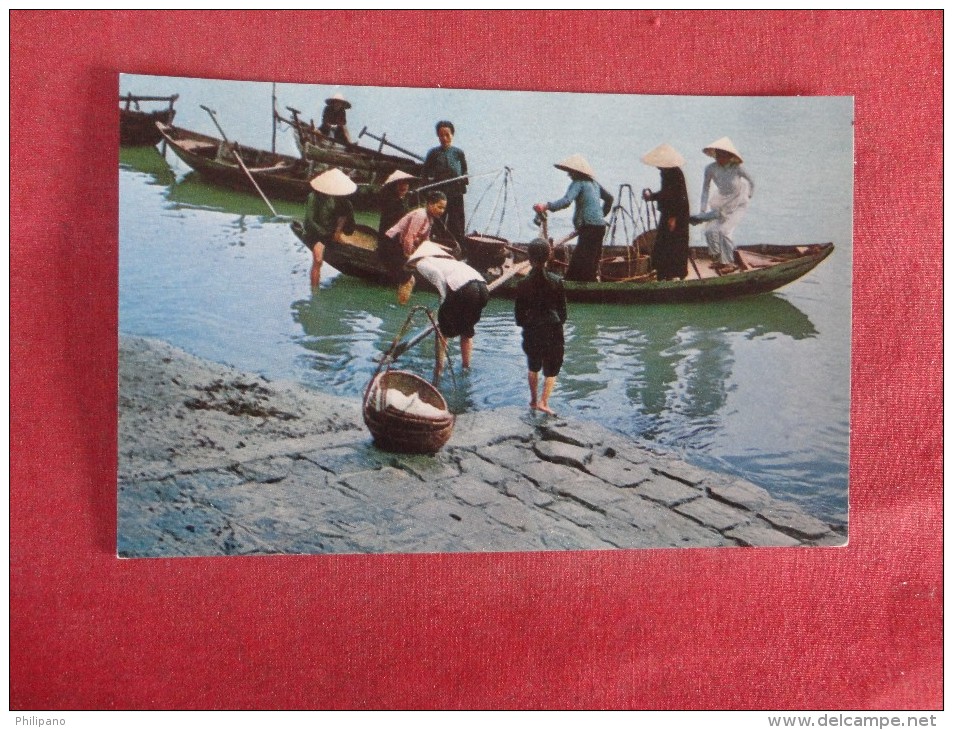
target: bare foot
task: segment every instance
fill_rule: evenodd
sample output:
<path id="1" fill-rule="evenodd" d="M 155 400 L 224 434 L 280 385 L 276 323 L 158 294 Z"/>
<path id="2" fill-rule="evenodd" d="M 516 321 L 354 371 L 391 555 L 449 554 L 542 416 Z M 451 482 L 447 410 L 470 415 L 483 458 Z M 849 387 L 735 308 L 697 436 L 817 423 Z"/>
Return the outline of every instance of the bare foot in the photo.
<path id="1" fill-rule="evenodd" d="M 530 409 L 533 410 L 537 409 L 537 405 L 536 401 L 530 401 L 529 406 Z"/>
<path id="2" fill-rule="evenodd" d="M 551 415 L 555 416 L 557 414 L 553 410 L 549 408 L 547 404 L 540 403 L 536 405 L 536 409 Z"/>

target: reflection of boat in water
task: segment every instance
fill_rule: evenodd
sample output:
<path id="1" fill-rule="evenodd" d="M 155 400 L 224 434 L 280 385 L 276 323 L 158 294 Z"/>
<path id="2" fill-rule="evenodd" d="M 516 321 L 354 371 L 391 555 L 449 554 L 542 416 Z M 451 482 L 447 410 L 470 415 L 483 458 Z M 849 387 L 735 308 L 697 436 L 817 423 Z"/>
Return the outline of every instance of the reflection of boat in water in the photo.
<path id="1" fill-rule="evenodd" d="M 592 304 L 592 312 L 598 312 L 598 316 L 587 315 L 577 319 L 597 324 L 599 329 L 636 329 L 651 340 L 670 341 L 676 332 L 691 328 L 701 330 L 743 335 L 749 338 L 777 335 L 784 335 L 796 340 L 808 339 L 817 335 L 818 331 L 807 315 L 785 298 L 775 293 L 770 293 L 754 298 L 743 298 L 714 303 L 710 306 L 702 307 L 679 304 L 664 304 L 639 311 L 638 319 L 633 319 L 629 310 Z M 584 327 L 579 333 L 586 336 Z"/>
<path id="2" fill-rule="evenodd" d="M 166 160 L 154 146 L 147 147 L 121 147 L 119 153 L 119 162 L 121 167 L 150 175 L 154 178 L 155 184 L 164 185 L 171 185 L 175 180 L 175 175 Z"/>
<path id="3" fill-rule="evenodd" d="M 238 215 L 248 215 L 271 216 L 270 211 L 260 196 L 256 194 L 222 187 L 211 184 L 194 171 L 190 171 L 178 180 L 173 180 L 166 195 L 167 200 L 177 207 L 226 212 Z M 272 203 L 279 214 L 291 216 L 301 215 L 303 205 L 276 200 Z"/>
<path id="4" fill-rule="evenodd" d="M 736 361 L 739 352 L 759 350 L 772 340 L 791 339 L 780 347 L 797 347 L 796 342 L 818 338 L 818 329 L 805 313 L 780 295 L 770 294 L 702 305 L 664 304 L 638 309 L 636 318 L 631 308 L 594 305 L 571 305 L 567 327 L 567 360 L 560 381 L 561 393 L 585 410 L 602 410 L 613 415 L 613 427 L 674 447 L 704 454 L 706 445 L 716 438 L 730 412 L 725 410 L 739 382 Z M 765 372 L 758 374 L 760 399 L 783 402 L 810 383 Z M 774 357 L 780 350 L 768 347 Z M 740 361 L 748 363 L 747 354 Z"/>
<path id="5" fill-rule="evenodd" d="M 179 95 L 173 95 L 168 97 L 136 96 L 128 94 L 119 97 L 120 105 L 119 109 L 120 123 L 120 146 L 154 146 L 161 140 L 161 134 L 156 126 L 156 122 L 171 124 L 175 116 L 174 103 Z M 141 102 L 168 102 L 168 108 L 149 112 L 141 110 Z"/>

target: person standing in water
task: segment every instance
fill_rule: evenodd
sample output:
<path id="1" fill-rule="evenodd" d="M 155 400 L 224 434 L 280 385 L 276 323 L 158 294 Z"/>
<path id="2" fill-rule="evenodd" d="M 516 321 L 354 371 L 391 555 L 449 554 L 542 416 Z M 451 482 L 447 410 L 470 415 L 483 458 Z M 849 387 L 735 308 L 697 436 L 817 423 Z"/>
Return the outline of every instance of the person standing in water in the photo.
<path id="1" fill-rule="evenodd" d="M 712 260 L 717 262 L 716 271 L 720 274 L 730 273 L 738 269 L 734 261 L 734 230 L 743 218 L 754 191 L 754 181 L 742 166 L 743 160 L 728 137 L 723 137 L 703 149 L 704 153 L 715 158 L 715 162 L 708 165 L 705 169 L 699 215 L 690 219 L 693 224 L 707 222 L 705 236 Z M 709 199 L 710 187 L 714 183 L 716 191 Z"/>
<path id="2" fill-rule="evenodd" d="M 567 317 L 565 292 L 560 278 L 545 269 L 551 254 L 549 243 L 540 237 L 529 243 L 528 255 L 532 268 L 531 273 L 516 286 L 515 309 L 516 324 L 522 328 L 522 348 L 527 357 L 528 381 L 530 392 L 530 408 L 555 416 L 548 404 L 564 359 L 564 339 L 563 326 Z M 544 377 L 542 393 L 538 395 L 540 369 Z"/>
<path id="3" fill-rule="evenodd" d="M 440 298 L 437 320 L 440 331 L 444 339 L 438 338 L 435 380 L 440 376 L 446 356 L 445 345 L 447 340 L 457 336 L 461 338 L 460 344 L 462 368 L 470 368 L 475 328 L 489 299 L 488 287 L 482 275 L 464 262 L 456 260 L 451 253 L 433 241 L 424 241 L 408 259 L 407 266 L 422 276 L 438 291 Z"/>
<path id="4" fill-rule="evenodd" d="M 339 169 L 332 168 L 311 180 L 310 185 L 313 191 L 308 195 L 303 228 L 303 241 L 312 253 L 312 264 L 310 272 L 310 283 L 312 288 L 318 288 L 320 281 L 320 276 L 326 244 L 340 243 L 344 234 L 351 235 L 355 229 L 354 211 L 351 202 L 346 198 L 357 190 L 357 185 Z"/>
<path id="5" fill-rule="evenodd" d="M 436 132 L 440 145 L 428 151 L 422 169 L 422 176 L 436 182 L 454 180 L 438 187 L 447 196 L 447 207 L 445 221 L 447 231 L 454 239 L 454 244 L 461 245 L 465 234 L 465 220 L 464 197 L 467 189 L 468 181 L 465 177 L 468 173 L 467 162 L 463 150 L 452 145 L 455 129 L 452 121 L 442 120 L 436 123 Z"/>

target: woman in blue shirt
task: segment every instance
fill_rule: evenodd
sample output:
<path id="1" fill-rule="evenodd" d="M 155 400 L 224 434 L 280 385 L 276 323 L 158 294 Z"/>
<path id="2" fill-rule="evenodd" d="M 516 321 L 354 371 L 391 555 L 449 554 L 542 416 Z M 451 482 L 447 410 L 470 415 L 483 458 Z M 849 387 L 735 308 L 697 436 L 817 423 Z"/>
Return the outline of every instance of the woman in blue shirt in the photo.
<path id="1" fill-rule="evenodd" d="M 533 207 L 537 213 L 560 210 L 568 207 L 571 203 L 575 203 L 573 223 L 580 236 L 564 278 L 570 281 L 597 281 L 606 227 L 605 217 L 611 209 L 613 198 L 595 179 L 594 171 L 586 160 L 578 153 L 553 166 L 568 173 L 572 181 L 565 195 L 559 200 L 547 203 L 538 203 Z"/>

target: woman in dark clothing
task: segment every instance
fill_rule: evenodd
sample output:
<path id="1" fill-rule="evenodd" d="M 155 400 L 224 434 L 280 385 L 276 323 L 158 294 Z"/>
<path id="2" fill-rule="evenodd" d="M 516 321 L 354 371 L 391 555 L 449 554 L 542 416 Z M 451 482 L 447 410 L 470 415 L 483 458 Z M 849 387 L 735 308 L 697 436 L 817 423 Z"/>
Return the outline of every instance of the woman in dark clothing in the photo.
<path id="1" fill-rule="evenodd" d="M 380 194 L 380 220 L 378 232 L 381 238 L 386 237 L 386 232 L 391 228 L 412 209 L 412 201 L 409 193 L 411 181 L 418 179 L 414 176 L 398 170 L 389 176 L 382 187 Z"/>
<path id="2" fill-rule="evenodd" d="M 343 236 L 354 233 L 355 225 L 353 206 L 347 197 L 357 190 L 356 184 L 337 168 L 332 168 L 311 180 L 312 191 L 309 195 L 306 203 L 304 223 L 304 241 L 312 255 L 312 264 L 310 272 L 310 282 L 313 289 L 319 286 L 325 246 L 341 242 Z"/>
<path id="3" fill-rule="evenodd" d="M 444 223 L 446 230 L 454 240 L 455 245 L 460 245 L 465 235 L 465 220 L 464 197 L 468 184 L 468 168 L 464 151 L 452 145 L 455 129 L 453 123 L 444 119 L 436 123 L 435 129 L 440 145 L 428 151 L 422 167 L 422 175 L 437 182 L 442 181 L 452 181 L 438 187 L 447 196 L 447 206 Z"/>
<path id="4" fill-rule="evenodd" d="M 651 263 L 658 280 L 684 279 L 688 274 L 689 242 L 689 204 L 685 179 L 681 167 L 684 163 L 684 158 L 668 144 L 662 144 L 642 157 L 643 163 L 659 168 L 661 176 L 661 186 L 659 192 L 643 191 L 643 199 L 656 202 L 659 213 L 659 222 L 651 259 Z"/>
<path id="5" fill-rule="evenodd" d="M 339 93 L 327 99 L 325 108 L 322 113 L 322 122 L 318 130 L 325 136 L 347 145 L 351 144 L 350 134 L 347 127 L 346 112 L 352 105 Z"/>
<path id="6" fill-rule="evenodd" d="M 523 328 L 523 349 L 527 357 L 529 387 L 531 392 L 530 408 L 554 415 L 548 403 L 563 362 L 564 352 L 563 325 L 567 318 L 566 301 L 562 280 L 545 269 L 550 256 L 550 245 L 542 238 L 530 242 L 528 253 L 533 269 L 530 274 L 516 286 L 515 317 L 517 325 Z M 538 398 L 539 370 L 543 370 L 544 380 L 542 393 Z"/>

